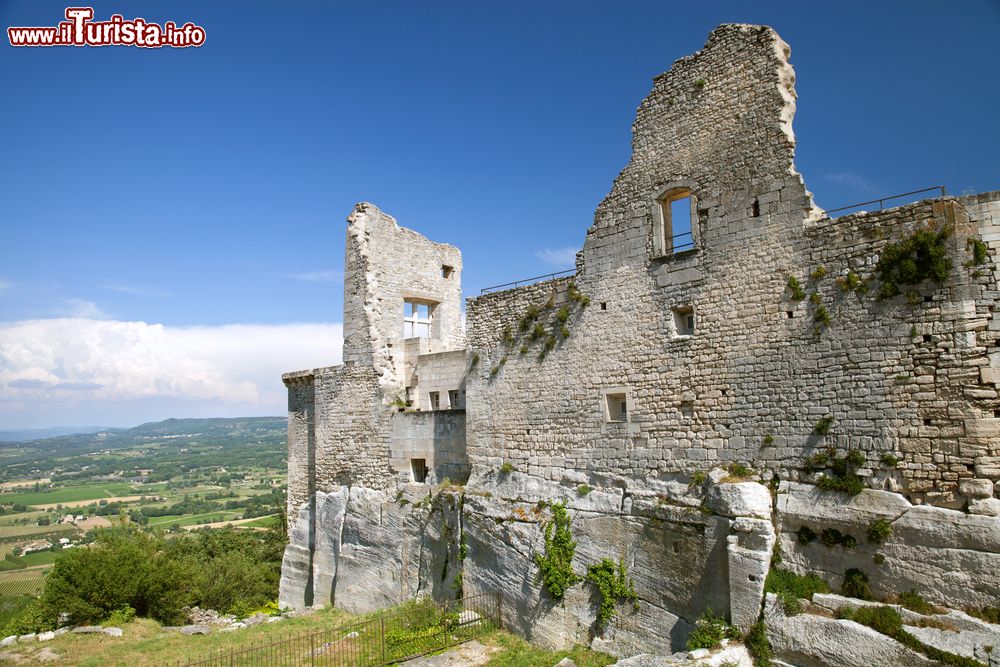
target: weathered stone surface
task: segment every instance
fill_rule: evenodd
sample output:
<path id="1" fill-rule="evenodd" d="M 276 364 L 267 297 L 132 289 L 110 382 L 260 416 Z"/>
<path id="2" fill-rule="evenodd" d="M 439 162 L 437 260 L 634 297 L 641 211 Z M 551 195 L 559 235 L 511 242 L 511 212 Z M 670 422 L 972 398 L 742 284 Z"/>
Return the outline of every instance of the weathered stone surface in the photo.
<path id="1" fill-rule="evenodd" d="M 767 488 L 760 484 L 753 482 L 723 483 L 711 486 L 706 496 L 705 501 L 706 506 L 717 514 L 733 518 L 740 517 L 750 517 L 770 520 L 772 512 L 772 500 Z"/>
<path id="2" fill-rule="evenodd" d="M 13 635 L 3 638 L 0 642 L 0 647 L 5 647 L 13 645 L 17 643 L 18 639 L 17 635 Z"/>
<path id="3" fill-rule="evenodd" d="M 123 636 L 123 630 L 118 627 L 102 627 L 102 633 L 110 637 L 119 637 Z"/>
<path id="4" fill-rule="evenodd" d="M 781 605 L 773 594 L 768 594 L 765 611 L 765 619 L 768 637 L 776 657 L 800 667 L 871 667 L 875 665 L 906 665 L 910 667 L 932 667 L 936 663 L 905 647 L 894 640 L 853 621 L 839 620 L 808 614 L 801 614 L 790 617 L 784 615 Z"/>
<path id="5" fill-rule="evenodd" d="M 184 635 L 205 635 L 210 634 L 212 630 L 211 626 L 198 624 L 194 624 L 181 627 L 179 632 Z"/>
<path id="6" fill-rule="evenodd" d="M 38 633 L 37 640 L 41 642 L 53 640 L 56 636 L 54 631 L 49 631 L 45 632 Z"/>
<path id="7" fill-rule="evenodd" d="M 92 626 L 76 626 L 70 631 L 75 634 L 92 634 L 101 633 L 103 629 L 102 626 L 96 625 Z"/>
<path id="8" fill-rule="evenodd" d="M 905 630 L 922 642 L 937 649 L 977 660 L 991 667 L 995 664 L 1000 664 L 1000 655 L 992 656 L 995 647 L 1000 647 L 1000 627 L 996 627 L 993 632 L 979 632 L 970 630 L 954 631 L 928 627 L 904 626 Z"/>
<path id="9" fill-rule="evenodd" d="M 867 490 L 852 498 L 843 494 L 824 492 L 811 485 L 782 482 L 777 499 L 777 522 L 781 535 L 784 565 L 800 572 L 815 571 L 837 589 L 847 568 L 856 567 L 868 573 L 872 590 L 885 597 L 914 588 L 931 601 L 955 607 L 992 605 L 1000 589 L 1000 518 L 974 515 L 943 508 L 910 505 L 902 496 L 885 491 Z M 823 529 L 834 528 L 855 538 L 858 543 L 855 549 L 829 548 L 817 541 L 803 546 L 798 542 L 796 533 L 804 525 L 819 535 Z M 891 533 L 884 544 L 871 544 L 866 538 L 868 529 L 877 518 L 890 521 Z M 881 566 L 872 562 L 876 552 L 886 558 Z"/>

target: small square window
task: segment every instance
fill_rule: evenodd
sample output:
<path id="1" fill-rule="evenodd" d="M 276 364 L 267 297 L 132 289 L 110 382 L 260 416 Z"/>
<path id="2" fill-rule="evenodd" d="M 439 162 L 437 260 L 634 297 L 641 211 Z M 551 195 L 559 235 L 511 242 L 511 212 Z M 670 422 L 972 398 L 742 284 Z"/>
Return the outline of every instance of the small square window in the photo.
<path id="1" fill-rule="evenodd" d="M 425 483 L 427 475 L 426 459 L 415 459 L 410 460 L 412 480 L 417 483 Z"/>
<path id="2" fill-rule="evenodd" d="M 626 393 L 609 393 L 605 395 L 605 417 L 607 422 L 628 422 L 628 402 Z"/>
<path id="3" fill-rule="evenodd" d="M 440 410 L 440 392 L 429 392 L 429 398 L 431 410 Z"/>
<path id="4" fill-rule="evenodd" d="M 442 265 L 441 276 L 445 279 L 449 279 L 453 276 L 454 269 L 452 266 L 446 265 Z"/>
<path id="5" fill-rule="evenodd" d="M 692 401 L 685 401 L 680 404 L 680 412 L 682 417 L 686 419 L 693 418 L 694 414 L 694 406 Z"/>
<path id="6" fill-rule="evenodd" d="M 673 309 L 674 333 L 675 337 L 685 337 L 694 335 L 695 331 L 696 320 L 694 311 L 691 306 L 681 306 Z"/>

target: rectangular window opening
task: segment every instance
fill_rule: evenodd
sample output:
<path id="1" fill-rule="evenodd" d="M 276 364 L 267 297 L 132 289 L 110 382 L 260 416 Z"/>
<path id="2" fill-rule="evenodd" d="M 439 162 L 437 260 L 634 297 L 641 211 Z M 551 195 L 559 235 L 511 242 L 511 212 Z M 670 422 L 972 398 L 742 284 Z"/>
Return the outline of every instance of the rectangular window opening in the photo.
<path id="1" fill-rule="evenodd" d="M 454 267 L 447 265 L 442 265 L 441 272 L 442 278 L 446 279 L 450 279 L 454 271 Z"/>
<path id="2" fill-rule="evenodd" d="M 425 483 L 427 475 L 426 459 L 417 459 L 415 458 L 410 460 L 412 480 L 417 483 Z"/>
<path id="3" fill-rule="evenodd" d="M 682 417 L 686 419 L 693 418 L 694 414 L 694 406 L 693 401 L 685 401 L 680 404 L 680 412 Z"/>
<path id="4" fill-rule="evenodd" d="M 660 257 L 695 248 L 694 226 L 696 211 L 696 199 L 690 191 L 682 188 L 670 190 L 658 200 L 659 214 L 655 216 L 656 224 L 654 236 L 654 253 Z"/>
<path id="5" fill-rule="evenodd" d="M 440 392 L 429 392 L 429 398 L 431 410 L 440 410 Z"/>
<path id="6" fill-rule="evenodd" d="M 450 409 L 457 409 L 461 407 L 460 405 L 459 390 L 448 390 L 449 404 Z"/>
<path id="7" fill-rule="evenodd" d="M 628 401 L 625 393 L 609 393 L 605 395 L 605 417 L 607 422 L 628 422 Z"/>
<path id="8" fill-rule="evenodd" d="M 692 306 L 680 306 L 672 309 L 673 315 L 674 333 L 675 337 L 686 337 L 694 335 L 696 322 L 694 310 Z"/>
<path id="9" fill-rule="evenodd" d="M 431 338 L 433 317 L 436 304 L 413 300 L 404 300 L 403 333 L 403 338 Z"/>

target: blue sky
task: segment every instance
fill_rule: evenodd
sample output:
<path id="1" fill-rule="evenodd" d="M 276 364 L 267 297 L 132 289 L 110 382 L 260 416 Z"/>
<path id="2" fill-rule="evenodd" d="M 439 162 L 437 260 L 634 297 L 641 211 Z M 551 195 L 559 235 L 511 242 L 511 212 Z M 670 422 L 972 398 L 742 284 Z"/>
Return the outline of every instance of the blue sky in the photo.
<path id="1" fill-rule="evenodd" d="M 701 47 L 713 26 L 732 21 L 770 24 L 790 43 L 797 76 L 797 165 L 820 206 L 828 208 L 941 183 L 953 193 L 1000 188 L 997 71 L 1000 64 L 1000 2 L 986 0 L 955 2 L 467 2 L 94 2 L 95 15 L 197 23 L 207 30 L 207 44 L 197 49 L 74 48 L 18 49 L 0 44 L 3 144 L 0 166 L 0 428 L 92 423 L 116 425 L 189 414 L 281 414 L 280 371 L 332 363 L 339 359 L 344 220 L 356 201 L 372 201 L 410 228 L 463 249 L 466 295 L 492 284 L 556 270 L 581 244 L 596 206 L 629 158 L 630 123 L 654 76 Z M 0 1 L 2 26 L 56 25 L 66 5 L 38 0 Z M 232 357 L 232 325 L 238 325 L 249 359 Z"/>

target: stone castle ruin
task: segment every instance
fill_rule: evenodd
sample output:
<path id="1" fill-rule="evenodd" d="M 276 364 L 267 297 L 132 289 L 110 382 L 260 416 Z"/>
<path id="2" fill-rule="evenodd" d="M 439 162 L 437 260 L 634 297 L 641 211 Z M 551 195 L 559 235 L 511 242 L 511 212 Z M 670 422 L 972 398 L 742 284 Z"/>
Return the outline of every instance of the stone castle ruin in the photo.
<path id="1" fill-rule="evenodd" d="M 996 259 L 1000 243 L 1000 192 L 925 200 L 896 208 L 831 218 L 816 206 L 794 164 L 795 77 L 786 44 L 767 26 L 723 25 L 712 32 L 704 48 L 657 77 L 633 124 L 633 155 L 596 211 L 573 275 L 469 298 L 462 323 L 460 250 L 409 231 L 371 204 L 359 204 L 347 219 L 343 365 L 285 374 L 289 399 L 288 544 L 282 570 L 281 603 L 294 607 L 328 604 L 362 612 L 426 594 L 441 599 L 482 591 L 502 591 L 505 625 L 544 645 L 563 646 L 588 641 L 614 654 L 679 650 L 701 614 L 710 609 L 745 631 L 762 616 L 765 579 L 777 550 L 786 570 L 817 573 L 837 589 L 849 568 L 863 570 L 877 596 L 916 589 L 931 602 L 956 607 L 995 605 L 1000 597 L 1000 398 L 1000 325 Z M 556 601 L 540 581 L 538 559 L 545 551 L 544 531 L 558 502 L 570 512 L 577 575 L 606 557 L 625 564 L 639 598 L 604 628 L 596 627 L 594 589 L 579 581 Z M 802 528 L 858 537 L 850 548 L 801 540 Z M 879 544 L 863 538 L 878 519 L 892 527 Z"/>

